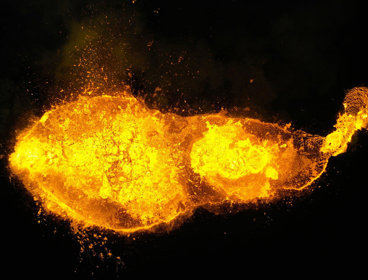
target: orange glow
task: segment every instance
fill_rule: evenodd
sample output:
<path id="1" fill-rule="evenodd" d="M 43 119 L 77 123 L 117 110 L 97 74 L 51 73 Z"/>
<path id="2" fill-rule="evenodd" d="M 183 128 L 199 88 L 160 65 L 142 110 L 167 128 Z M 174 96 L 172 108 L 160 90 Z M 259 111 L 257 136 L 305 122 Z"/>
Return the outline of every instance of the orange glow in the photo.
<path id="1" fill-rule="evenodd" d="M 325 170 L 329 158 L 344 152 L 355 131 L 368 127 L 368 88 L 355 88 L 349 91 L 344 101 L 345 110 L 338 118 L 334 131 L 325 137 L 314 135 L 285 126 L 248 118 L 232 118 L 224 112 L 186 117 L 151 109 L 127 92 L 98 96 L 81 96 L 75 101 L 55 106 L 18 135 L 14 151 L 8 158 L 12 172 L 18 176 L 35 198 L 40 200 L 44 208 L 49 211 L 86 227 L 95 226 L 123 233 L 130 233 L 142 230 L 153 230 L 162 225 L 169 227 L 188 216 L 199 206 L 214 206 L 226 202 L 245 204 L 259 200 L 272 201 L 280 197 L 285 189 L 302 190 L 313 183 Z"/>

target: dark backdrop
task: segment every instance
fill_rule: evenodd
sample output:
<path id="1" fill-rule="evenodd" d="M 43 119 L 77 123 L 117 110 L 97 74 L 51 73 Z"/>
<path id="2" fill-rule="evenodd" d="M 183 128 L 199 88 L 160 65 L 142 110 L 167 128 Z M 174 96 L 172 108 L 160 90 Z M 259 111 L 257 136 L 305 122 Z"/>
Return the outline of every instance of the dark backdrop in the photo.
<path id="1" fill-rule="evenodd" d="M 144 96 L 150 106 L 186 114 L 249 107 L 248 114 L 269 121 L 291 122 L 295 128 L 323 135 L 331 131 L 346 90 L 355 86 L 368 86 L 366 40 L 367 34 L 366 11 L 362 1 L 347 0 L 327 1 L 147 1 L 140 0 L 132 1 L 26 1 L 2 1 L 0 25 L 1 31 L 0 125 L 1 195 L 2 273 L 14 275 L 24 274 L 44 279 L 60 278 L 97 279 L 124 278 L 125 274 L 145 273 L 160 274 L 166 273 L 215 274 L 221 271 L 229 273 L 240 272 L 243 278 L 253 275 L 291 275 L 295 277 L 309 273 L 361 272 L 364 268 L 366 240 L 366 217 L 368 136 L 366 132 L 359 133 L 346 153 L 331 160 L 326 172 L 307 195 L 260 208 L 217 217 L 199 208 L 191 220 L 170 234 L 140 234 L 134 239 L 110 235 L 108 246 L 116 257 L 102 260 L 98 255 L 105 250 L 99 246 L 81 253 L 77 238 L 70 232 L 68 224 L 51 217 L 38 218 L 34 202 L 18 182 L 9 180 L 6 155 L 11 152 L 15 130 L 25 126 L 30 116 L 39 116 L 62 93 L 76 92 L 88 82 L 87 68 L 105 67 L 110 82 L 105 87 L 113 88 L 123 83 L 131 85 L 134 94 Z M 76 67 L 75 63 L 91 45 L 98 54 L 97 59 L 88 57 L 84 66 Z"/>

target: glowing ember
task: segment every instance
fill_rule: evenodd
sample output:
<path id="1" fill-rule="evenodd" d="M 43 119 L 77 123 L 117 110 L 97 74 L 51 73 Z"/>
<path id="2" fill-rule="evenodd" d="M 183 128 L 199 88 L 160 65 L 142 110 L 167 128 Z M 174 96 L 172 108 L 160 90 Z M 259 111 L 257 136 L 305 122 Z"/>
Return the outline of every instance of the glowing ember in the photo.
<path id="1" fill-rule="evenodd" d="M 170 113 L 166 114 L 147 108 L 143 102 L 126 93 L 92 97 L 82 96 L 75 101 L 57 106 L 46 113 L 30 127 L 19 134 L 15 148 L 9 159 L 12 172 L 20 178 L 28 190 L 51 212 L 86 226 L 97 226 L 124 233 L 153 228 L 158 225 L 170 225 L 180 217 L 189 216 L 197 206 L 217 205 L 227 201 L 234 203 L 251 203 L 261 199 L 269 201 L 278 197 L 286 189 L 303 190 L 324 172 L 329 158 L 345 151 L 355 131 L 367 127 L 368 119 L 368 88 L 354 88 L 348 92 L 344 102 L 345 112 L 338 117 L 335 131 L 325 137 L 311 135 L 301 131 L 294 131 L 289 127 L 247 118 L 231 118 L 224 112 L 184 117 Z"/>

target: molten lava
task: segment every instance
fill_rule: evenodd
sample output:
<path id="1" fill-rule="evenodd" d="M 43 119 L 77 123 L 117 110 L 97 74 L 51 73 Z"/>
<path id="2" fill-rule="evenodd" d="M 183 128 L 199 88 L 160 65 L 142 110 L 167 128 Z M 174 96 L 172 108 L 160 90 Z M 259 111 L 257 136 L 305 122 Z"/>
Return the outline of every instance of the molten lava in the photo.
<path id="1" fill-rule="evenodd" d="M 81 96 L 75 101 L 59 105 L 48 111 L 38 120 L 18 135 L 14 151 L 9 158 L 11 170 L 20 179 L 35 198 L 40 200 L 46 210 L 86 226 L 96 226 L 124 233 L 153 229 L 159 225 L 171 225 L 181 217 L 189 216 L 198 206 L 220 205 L 225 202 L 244 204 L 262 199 L 268 201 L 279 197 L 284 189 L 304 190 L 324 172 L 329 158 L 345 151 L 354 133 L 360 129 L 368 127 L 368 88 L 355 88 L 349 91 L 344 101 L 345 110 L 338 118 L 334 131 L 325 137 L 310 134 L 284 126 L 248 118 L 231 118 L 224 112 L 186 117 L 147 108 L 145 104 L 128 93 L 98 96 Z"/>

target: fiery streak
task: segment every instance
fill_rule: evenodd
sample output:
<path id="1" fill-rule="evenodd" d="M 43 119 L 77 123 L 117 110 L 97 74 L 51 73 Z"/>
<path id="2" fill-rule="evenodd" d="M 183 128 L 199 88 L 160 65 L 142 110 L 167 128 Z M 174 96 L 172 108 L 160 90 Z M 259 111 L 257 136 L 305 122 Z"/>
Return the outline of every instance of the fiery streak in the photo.
<path id="1" fill-rule="evenodd" d="M 18 135 L 14 151 L 8 158 L 12 172 L 18 176 L 35 198 L 41 200 L 44 208 L 58 215 L 87 226 L 96 226 L 124 233 L 153 229 L 159 225 L 172 225 L 181 217 L 188 216 L 199 206 L 219 205 L 227 201 L 233 203 L 251 203 L 261 199 L 270 201 L 280 196 L 284 189 L 303 190 L 319 177 L 325 170 L 329 158 L 344 152 L 354 133 L 368 125 L 368 88 L 354 88 L 348 92 L 344 102 L 345 111 L 339 116 L 333 132 L 325 137 L 294 130 L 287 126 L 264 122 L 254 119 L 228 117 L 225 112 L 184 117 L 170 113 L 163 113 L 146 107 L 144 103 L 126 92 L 119 94 L 90 97 L 81 95 L 76 101 L 56 106 Z"/>

